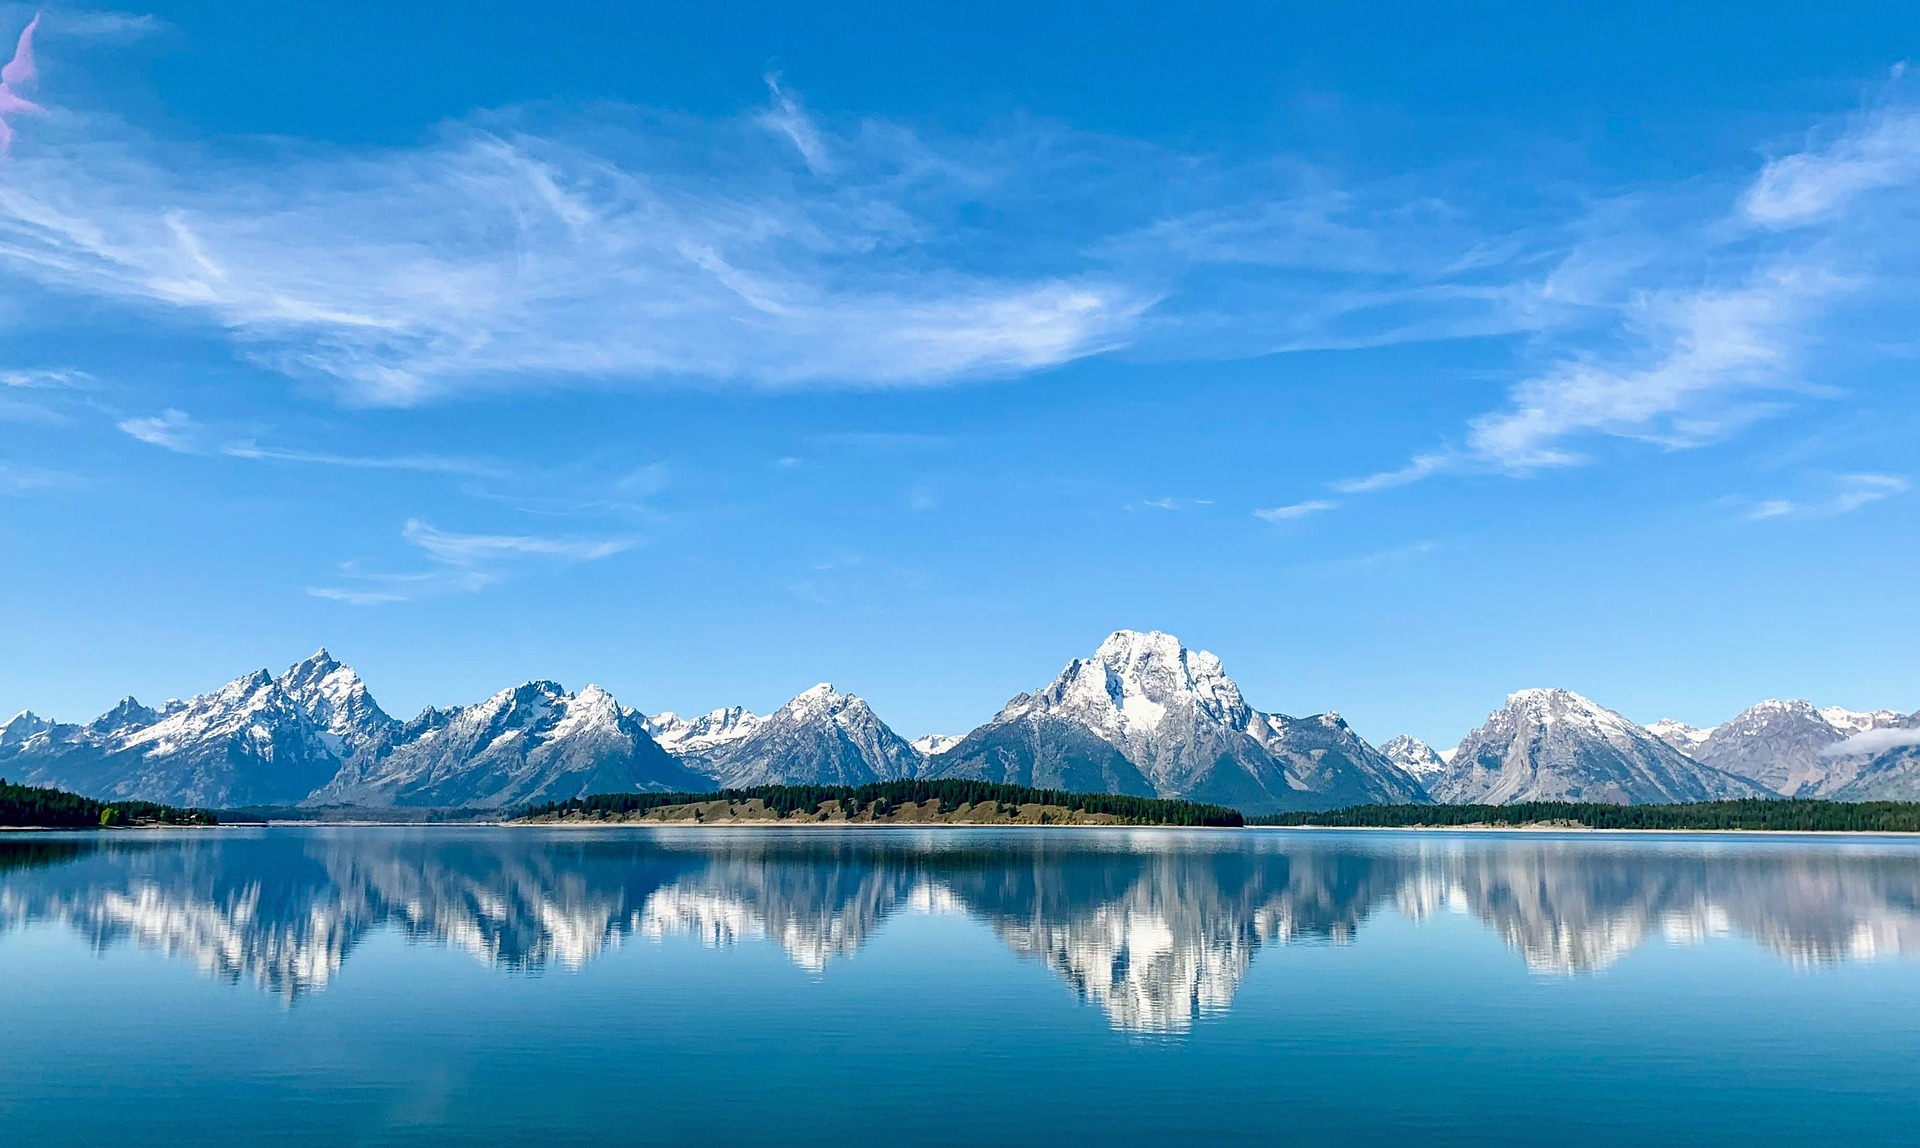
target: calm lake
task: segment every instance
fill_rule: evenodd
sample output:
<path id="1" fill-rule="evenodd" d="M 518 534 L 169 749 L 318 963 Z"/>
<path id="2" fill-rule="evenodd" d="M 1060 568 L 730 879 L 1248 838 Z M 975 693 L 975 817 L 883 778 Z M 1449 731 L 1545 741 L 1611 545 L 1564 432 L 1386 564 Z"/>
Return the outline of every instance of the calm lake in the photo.
<path id="1" fill-rule="evenodd" d="M 10 1143 L 360 1143 L 1173 1144 L 1220 1138 L 1343 1144 L 1914 1143 L 1920 1126 L 1920 842 L 1904 839 L 1308 831 L 533 829 L 427 827 L 0 836 L 0 1122 Z"/>

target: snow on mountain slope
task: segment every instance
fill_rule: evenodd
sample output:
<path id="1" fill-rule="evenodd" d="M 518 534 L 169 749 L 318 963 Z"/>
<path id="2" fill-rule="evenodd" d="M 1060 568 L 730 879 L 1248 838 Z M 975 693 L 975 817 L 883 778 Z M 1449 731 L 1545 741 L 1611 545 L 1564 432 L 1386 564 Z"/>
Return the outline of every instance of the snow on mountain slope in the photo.
<path id="1" fill-rule="evenodd" d="M 561 800 L 594 793 L 710 789 L 708 780 L 685 768 L 654 741 L 637 712 L 619 705 L 606 691 L 591 685 L 573 695 L 550 681 L 534 681 L 501 691 L 472 706 L 432 713 L 411 737 L 397 741 L 385 756 L 356 763 L 309 797 L 308 805 L 334 804 L 501 808 L 544 800 Z"/>
<path id="2" fill-rule="evenodd" d="M 1522 801 L 1582 801 L 1626 804 L 1693 801 L 1762 796 L 1766 792 L 1755 783 L 1697 762 L 1626 718 L 1568 690 L 1531 688 L 1511 695 L 1504 706 L 1464 740 L 1444 773 L 1426 787 L 1437 800 L 1450 803 L 1505 804 Z"/>
<path id="3" fill-rule="evenodd" d="M 1664 718 L 1645 727 L 1653 735 L 1683 753 L 1691 755 L 1706 738 L 1711 735 L 1713 729 L 1704 729 L 1671 719 Z"/>
<path id="4" fill-rule="evenodd" d="M 646 729 L 662 747 L 675 755 L 701 752 L 751 735 L 766 719 L 738 706 L 715 709 L 704 715 L 687 719 L 669 711 L 643 719 Z"/>
<path id="5" fill-rule="evenodd" d="M 919 771 L 922 755 L 878 718 L 865 700 L 822 683 L 802 693 L 769 715 L 758 717 L 740 709 L 719 710 L 688 723 L 670 714 L 657 715 L 649 724 L 662 730 L 662 743 L 689 767 L 725 787 L 777 784 L 856 784 L 911 777 Z"/>
<path id="6" fill-rule="evenodd" d="M 12 755 L 25 779 L 105 798 L 154 800 L 181 805 L 221 806 L 294 803 L 331 778 L 352 756 L 376 751 L 397 724 L 376 706 L 357 676 L 322 650 L 275 678 L 263 669 L 237 679 L 213 692 L 154 711 L 129 698 L 84 727 L 56 726 L 30 739 Z"/>
<path id="7" fill-rule="evenodd" d="M 932 757 L 944 752 L 956 745 L 963 739 L 964 735 L 954 735 L 933 733 L 924 735 L 911 741 L 910 745 L 923 756 Z"/>
<path id="8" fill-rule="evenodd" d="M 1403 734 L 1390 740 L 1379 747 L 1381 754 L 1394 764 L 1423 784 L 1430 779 L 1444 772 L 1446 768 L 1446 762 L 1443 756 L 1422 740 Z"/>
<path id="9" fill-rule="evenodd" d="M 1119 630 L 1107 638 L 1091 658 L 1074 660 L 1045 690 L 1015 697 L 989 722 L 928 763 L 931 777 L 974 777 L 1017 784 L 1190 798 L 1256 811 L 1344 804 L 1367 800 L 1411 801 L 1423 798 L 1419 784 L 1355 736 L 1336 715 L 1297 719 L 1255 711 L 1212 653 L 1187 649 L 1170 634 Z"/>

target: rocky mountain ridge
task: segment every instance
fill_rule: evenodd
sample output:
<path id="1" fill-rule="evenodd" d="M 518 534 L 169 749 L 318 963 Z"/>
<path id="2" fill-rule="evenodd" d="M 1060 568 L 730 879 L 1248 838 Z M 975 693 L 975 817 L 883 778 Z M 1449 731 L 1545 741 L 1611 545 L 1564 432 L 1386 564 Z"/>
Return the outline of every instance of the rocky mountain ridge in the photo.
<path id="1" fill-rule="evenodd" d="M 426 710 L 406 722 L 386 714 L 357 674 L 322 650 L 278 675 L 259 670 L 192 699 L 148 707 L 129 697 L 86 724 L 58 723 L 25 711 L 0 726 L 0 775 L 99 797 L 209 806 L 324 804 L 496 808 L 598 792 L 689 790 L 768 784 L 851 784 L 916 777 L 969 777 L 1049 788 L 1187 798 L 1259 812 L 1379 802 L 1501 802 L 1554 799 L 1647 802 L 1781 795 L 1855 800 L 1920 800 L 1920 715 L 1764 701 L 1718 727 L 1699 728 L 1666 719 L 1645 728 L 1568 690 L 1520 690 L 1454 750 L 1439 750 L 1404 734 L 1375 749 L 1332 713 L 1299 718 L 1256 710 L 1214 656 L 1163 633 L 1122 630 L 1036 692 L 1016 695 L 991 720 L 965 735 L 928 735 L 910 743 L 887 726 L 864 700 L 822 683 L 764 716 L 735 705 L 690 718 L 629 708 L 595 685 L 571 694 L 553 682 L 529 681 L 470 706 Z"/>

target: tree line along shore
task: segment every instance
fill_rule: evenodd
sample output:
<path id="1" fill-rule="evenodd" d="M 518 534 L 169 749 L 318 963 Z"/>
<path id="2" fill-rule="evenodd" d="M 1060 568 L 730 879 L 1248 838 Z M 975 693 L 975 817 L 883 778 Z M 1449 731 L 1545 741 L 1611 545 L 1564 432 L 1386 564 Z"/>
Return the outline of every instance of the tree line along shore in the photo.
<path id="1" fill-rule="evenodd" d="M 14 785 L 0 777 L 0 827 L 19 828 L 105 828 L 174 825 L 185 826 L 218 824 L 218 815 L 208 810 L 184 809 L 143 801 L 100 801 L 57 789 Z"/>
<path id="2" fill-rule="evenodd" d="M 1326 811 L 1281 813 L 1247 818 L 1248 826 L 1380 828 L 1555 827 L 1608 830 L 1826 832 L 1920 832 L 1920 802 L 1843 802 L 1785 798 L 1736 800 L 1677 804 L 1615 805 L 1596 803 L 1530 802 L 1501 805 L 1364 805 Z"/>
<path id="3" fill-rule="evenodd" d="M 518 820 L 540 823 L 584 822 L 739 823 L 1084 824 L 1237 827 L 1245 823 L 1239 810 L 1193 802 L 1100 793 L 1074 793 L 968 780 L 883 781 L 859 786 L 761 786 L 708 792 L 607 794 L 541 804 L 526 809 Z"/>
<path id="4" fill-rule="evenodd" d="M 1676 804 L 1622 805 L 1570 802 L 1528 802 L 1505 805 L 1373 805 L 1250 816 L 1226 807 L 1185 801 L 1099 793 L 1078 793 L 968 780 L 917 780 L 873 783 L 855 787 L 814 785 L 748 787 L 705 792 L 611 793 L 533 804 L 509 817 L 517 824 L 648 823 L 701 825 L 746 824 L 1097 825 L 1193 827 L 1452 828 L 1560 828 L 1593 830 L 1920 833 L 1920 802 L 1839 802 L 1803 799 L 1754 799 Z M 179 808 L 143 801 L 101 801 L 56 789 L 15 785 L 0 778 L 0 828 L 90 829 L 153 826 L 209 826 L 262 820 L 242 813 Z M 411 823 L 492 821 L 498 814 L 439 809 Z"/>

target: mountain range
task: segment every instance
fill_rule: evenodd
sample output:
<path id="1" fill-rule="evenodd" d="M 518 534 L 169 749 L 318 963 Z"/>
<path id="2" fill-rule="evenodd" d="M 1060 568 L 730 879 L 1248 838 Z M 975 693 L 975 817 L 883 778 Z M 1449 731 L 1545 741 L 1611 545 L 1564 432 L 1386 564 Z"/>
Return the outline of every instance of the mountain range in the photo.
<path id="1" fill-rule="evenodd" d="M 1227 805 L 1253 813 L 1377 803 L 1567 800 L 1643 803 L 1768 796 L 1826 797 L 1843 800 L 1920 799 L 1920 716 L 1768 700 L 1711 730 L 1666 720 L 1644 727 L 1569 690 L 1531 689 L 1514 693 L 1454 750 L 1440 751 L 1404 734 L 1375 749 L 1334 713 L 1297 717 L 1255 710 L 1215 656 L 1162 633 L 1121 630 L 1037 691 L 1017 694 L 986 723 L 964 735 L 929 734 L 910 742 L 886 725 L 863 699 L 821 683 L 763 717 L 736 705 L 688 719 L 668 711 L 647 716 L 592 684 L 574 693 L 550 681 L 527 681 L 470 706 L 427 709 L 405 722 L 384 712 L 357 674 L 322 650 L 278 675 L 259 670 L 190 700 L 149 707 L 130 697 L 87 724 L 58 723 L 25 711 L 0 726 L 0 775 L 98 797 L 224 808 L 291 805 L 499 809 L 602 792 L 696 791 L 769 784 L 853 784 L 907 778 L 969 778 L 1057 789 L 1182 798 Z"/>

